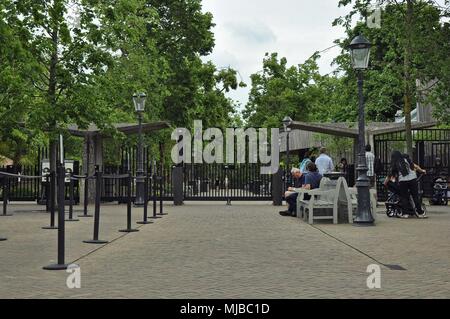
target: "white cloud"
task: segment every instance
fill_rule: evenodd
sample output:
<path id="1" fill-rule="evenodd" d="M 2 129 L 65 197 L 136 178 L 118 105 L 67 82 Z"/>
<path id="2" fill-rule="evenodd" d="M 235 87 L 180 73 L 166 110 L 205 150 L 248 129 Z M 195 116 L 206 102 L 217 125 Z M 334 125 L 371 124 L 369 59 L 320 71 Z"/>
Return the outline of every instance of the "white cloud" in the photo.
<path id="1" fill-rule="evenodd" d="M 211 60 L 219 67 L 231 66 L 239 71 L 248 87 L 239 89 L 235 92 L 230 92 L 229 96 L 244 105 L 247 101 L 250 84 L 249 76 L 262 69 L 262 61 L 266 52 L 278 52 L 280 57 L 286 57 L 290 65 L 295 65 L 303 62 L 315 52 L 325 49 L 333 45 L 333 40 L 344 37 L 344 30 L 339 27 L 332 27 L 332 21 L 336 18 L 346 14 L 349 8 L 337 8 L 338 0 L 203 0 L 203 10 L 211 12 L 214 16 L 216 45 L 214 51 L 206 60 Z M 333 69 L 330 65 L 333 59 L 339 52 L 340 48 L 335 48 L 323 54 L 319 62 L 321 73 L 329 73 Z"/>

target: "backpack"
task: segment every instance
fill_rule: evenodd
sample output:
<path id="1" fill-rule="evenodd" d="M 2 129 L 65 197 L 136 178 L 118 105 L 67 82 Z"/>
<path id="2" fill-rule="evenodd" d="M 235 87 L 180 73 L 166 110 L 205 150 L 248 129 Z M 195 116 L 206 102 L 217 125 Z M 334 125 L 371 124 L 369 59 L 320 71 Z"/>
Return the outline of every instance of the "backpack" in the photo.
<path id="1" fill-rule="evenodd" d="M 306 159 L 303 159 L 299 166 L 299 168 L 302 173 L 306 172 L 306 168 L 309 162 L 313 162 L 308 158 L 304 158 Z"/>

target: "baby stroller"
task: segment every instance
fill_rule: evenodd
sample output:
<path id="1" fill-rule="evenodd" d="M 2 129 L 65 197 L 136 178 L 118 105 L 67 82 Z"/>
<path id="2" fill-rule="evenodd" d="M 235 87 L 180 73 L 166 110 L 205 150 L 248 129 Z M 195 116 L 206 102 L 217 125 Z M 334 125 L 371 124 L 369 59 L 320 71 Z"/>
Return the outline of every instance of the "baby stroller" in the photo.
<path id="1" fill-rule="evenodd" d="M 446 178 L 442 176 L 436 178 L 433 183 L 433 190 L 432 197 L 429 199 L 430 205 L 444 205 L 444 206 L 448 204 L 448 198 L 447 194 L 448 190 L 448 182 Z"/>
<path id="2" fill-rule="evenodd" d="M 397 186 L 392 185 L 391 187 L 388 187 L 388 197 L 385 203 L 386 209 L 386 215 L 389 217 L 400 217 L 405 214 L 404 209 L 401 204 L 399 192 Z M 422 205 L 422 211 L 426 214 L 426 207 L 422 200 L 423 196 L 423 191 L 421 185 L 421 180 L 424 175 L 419 175 L 417 179 L 418 185 L 419 200 Z M 409 202 L 414 212 L 416 207 L 413 199 L 411 195 L 409 195 Z"/>

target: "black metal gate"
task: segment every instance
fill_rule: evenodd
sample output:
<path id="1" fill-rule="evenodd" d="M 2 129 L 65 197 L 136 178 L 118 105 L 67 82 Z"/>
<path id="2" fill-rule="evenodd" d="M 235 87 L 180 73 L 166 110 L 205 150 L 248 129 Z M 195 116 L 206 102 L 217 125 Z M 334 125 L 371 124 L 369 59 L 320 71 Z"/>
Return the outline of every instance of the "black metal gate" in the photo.
<path id="1" fill-rule="evenodd" d="M 413 131 L 413 144 L 414 150 L 413 161 L 423 168 L 429 173 L 422 178 L 422 186 L 426 197 L 431 196 L 432 186 L 432 182 L 439 170 L 448 176 L 450 169 L 450 129 L 419 129 Z M 377 178 L 377 185 L 378 197 L 380 201 L 386 200 L 386 191 L 383 185 L 383 182 L 390 168 L 390 158 L 392 151 L 396 150 L 403 151 L 406 149 L 405 132 L 396 132 L 394 133 L 387 133 L 374 136 L 375 152 L 375 156 L 381 159 L 382 167 L 382 173 Z M 442 167 L 437 167 L 436 159 L 438 156 L 442 161 Z"/>
<path id="2" fill-rule="evenodd" d="M 224 201 L 231 200 L 235 201 L 256 200 L 268 200 L 272 199 L 271 182 L 272 175 L 260 174 L 261 165 L 257 164 L 185 164 L 183 168 L 183 188 L 185 200 L 201 200 Z"/>

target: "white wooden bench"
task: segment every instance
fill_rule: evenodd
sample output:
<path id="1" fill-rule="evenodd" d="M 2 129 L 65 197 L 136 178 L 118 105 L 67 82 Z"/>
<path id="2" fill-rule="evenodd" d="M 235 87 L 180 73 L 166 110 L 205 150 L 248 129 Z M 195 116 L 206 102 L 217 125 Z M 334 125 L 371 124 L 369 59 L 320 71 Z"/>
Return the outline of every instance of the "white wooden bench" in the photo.
<path id="1" fill-rule="evenodd" d="M 295 189 L 299 194 L 297 198 L 297 217 L 305 220 L 308 219 L 308 224 L 313 224 L 315 219 L 332 219 L 334 224 L 337 224 L 338 220 L 338 206 L 339 182 L 335 185 L 330 185 L 330 180 L 324 177 L 321 181 L 318 189 L 309 190 L 303 189 Z M 327 210 L 331 210 L 332 214 L 330 215 L 313 216 L 316 209 Z M 308 194 L 312 197 L 308 200 L 304 199 L 304 194 Z"/>

